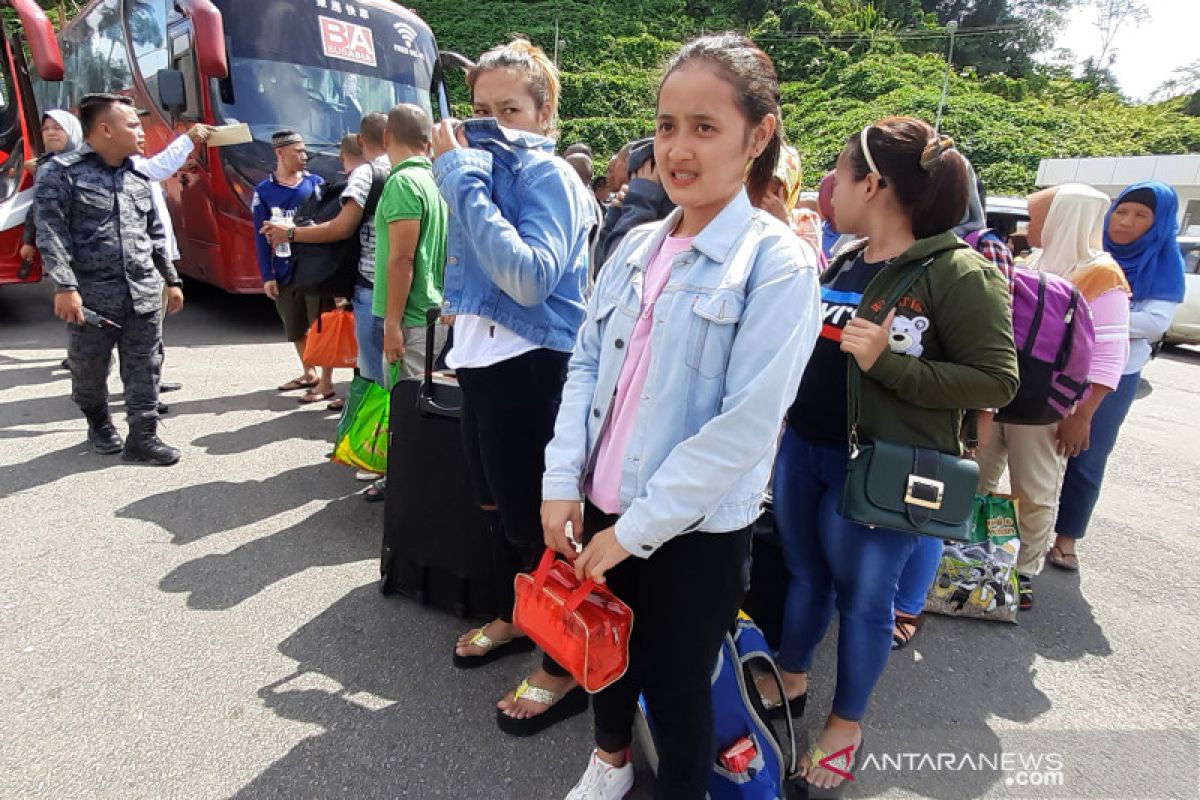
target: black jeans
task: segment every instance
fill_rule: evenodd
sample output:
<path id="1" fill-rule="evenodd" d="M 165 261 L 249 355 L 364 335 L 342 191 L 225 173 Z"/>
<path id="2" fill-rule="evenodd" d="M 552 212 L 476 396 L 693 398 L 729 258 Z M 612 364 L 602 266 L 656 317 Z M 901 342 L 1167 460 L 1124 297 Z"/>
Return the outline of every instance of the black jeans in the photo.
<path id="1" fill-rule="evenodd" d="M 545 547 L 540 515 L 544 449 L 552 437 L 570 354 L 546 349 L 538 349 L 488 367 L 458 369 L 457 377 L 463 393 L 462 430 L 466 456 L 481 506 L 496 506 L 499 524 L 495 524 L 494 556 L 500 619 L 511 623 L 514 600 L 513 580 L 518 573 L 533 570 Z M 564 676 L 566 671 L 546 657 L 542 666 L 553 675 Z"/>
<path id="2" fill-rule="evenodd" d="M 737 531 L 724 533 L 698 532 L 676 536 L 647 559 L 632 556 L 606 573 L 607 586 L 634 611 L 634 622 L 630 647 L 630 666 L 625 676 L 593 697 L 596 745 L 604 751 L 618 752 L 630 746 L 639 693 L 643 693 L 655 727 L 659 764 L 655 797 L 664 800 L 702 800 L 706 795 L 710 772 L 716 757 L 711 692 L 711 674 L 724 636 L 729 632 L 748 586 L 751 526 Z M 616 520 L 588 503 L 585 508 L 585 532 L 590 536 L 614 524 Z"/>

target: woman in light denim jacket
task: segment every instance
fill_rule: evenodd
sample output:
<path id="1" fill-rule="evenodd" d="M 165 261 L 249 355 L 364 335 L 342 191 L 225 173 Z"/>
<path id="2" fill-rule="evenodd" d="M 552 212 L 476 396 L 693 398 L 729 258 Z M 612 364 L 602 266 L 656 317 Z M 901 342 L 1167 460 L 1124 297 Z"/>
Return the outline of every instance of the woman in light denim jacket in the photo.
<path id="1" fill-rule="evenodd" d="M 456 646 L 454 664 L 462 669 L 476 667 L 502 656 L 534 647 L 512 623 L 513 583 L 516 573 L 529 570 L 541 552 L 540 489 L 544 448 L 551 437 L 568 361 L 583 314 L 588 270 L 588 235 L 595 222 L 593 200 L 568 163 L 554 156 L 553 126 L 560 88 L 556 69 L 541 50 L 519 39 L 485 53 L 468 77 L 475 118 L 464 122 L 444 121 L 434 130 L 434 176 L 450 210 L 443 314 L 455 317 L 454 343 L 446 362 L 455 370 L 463 392 L 462 431 L 473 481 L 495 538 L 498 618 L 461 636 Z M 523 737 L 587 708 L 587 697 L 566 672 L 547 657 L 541 668 L 498 703 L 497 722 L 503 731 Z"/>
<path id="2" fill-rule="evenodd" d="M 553 440 L 546 452 L 542 515 L 547 544 L 575 561 L 577 574 L 606 583 L 635 613 L 627 674 L 593 697 L 596 748 L 584 776 L 568 796 L 572 800 L 622 798 L 634 780 L 627 752 L 639 693 L 644 693 L 659 755 L 655 798 L 704 798 L 715 757 L 710 676 L 723 637 L 733 622 L 747 585 L 751 525 L 760 514 L 782 420 L 816 339 L 819 316 L 815 252 L 776 219 L 752 206 L 768 186 L 779 153 L 778 86 L 770 59 L 738 33 L 694 39 L 675 56 L 660 87 L 655 152 L 658 173 L 677 208 L 663 221 L 631 230 L 601 271 L 571 363 Z M 575 537 L 587 543 L 576 557 Z"/>

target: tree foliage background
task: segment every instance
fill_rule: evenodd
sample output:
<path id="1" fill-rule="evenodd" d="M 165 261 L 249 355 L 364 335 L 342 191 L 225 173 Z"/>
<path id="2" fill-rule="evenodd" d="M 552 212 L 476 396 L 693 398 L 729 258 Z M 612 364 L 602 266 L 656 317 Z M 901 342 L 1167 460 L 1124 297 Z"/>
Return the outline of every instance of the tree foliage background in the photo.
<path id="1" fill-rule="evenodd" d="M 413 0 L 413 8 L 432 26 L 441 47 L 472 57 L 515 34 L 524 34 L 552 54 L 557 17 L 564 87 L 560 124 L 564 144 L 583 139 L 604 157 L 626 140 L 651 132 L 656 85 L 662 63 L 682 41 L 700 32 L 736 29 L 749 33 L 773 58 L 783 86 L 783 121 L 788 140 L 804 155 L 806 185 L 812 187 L 833 163 L 845 139 L 869 122 L 891 114 L 908 114 L 934 120 L 944 72 L 946 41 L 940 26 L 955 19 L 968 35 L 958 37 L 942 128 L 972 160 L 992 193 L 1022 193 L 1031 190 L 1041 158 L 1200 152 L 1200 119 L 1183 113 L 1188 95 L 1153 104 L 1132 105 L 1117 92 L 1072 79 L 1068 66 L 1050 67 L 1035 62 L 1034 54 L 1051 46 L 1057 25 L 1074 0 L 623 0 L 474 0 L 467 15 L 460 0 Z M 465 111 L 465 92 L 457 86 L 458 109 Z"/>
<path id="2" fill-rule="evenodd" d="M 563 142 L 587 141 L 602 163 L 622 142 L 650 133 L 658 77 L 663 63 L 681 42 L 698 33 L 734 29 L 749 33 L 773 58 L 782 83 L 784 128 L 789 141 L 803 153 L 807 186 L 812 187 L 833 163 L 845 139 L 869 122 L 896 113 L 935 119 L 947 48 L 942 26 L 953 19 L 960 25 L 942 128 L 970 157 L 992 193 L 1022 193 L 1032 188 L 1040 158 L 1200 152 L 1200 102 L 1189 93 L 1151 104 L 1131 105 L 1108 80 L 1072 80 L 1070 63 L 1047 67 L 1034 57 L 1051 46 L 1063 14 L 1079 0 L 471 0 L 405 0 L 433 28 L 441 48 L 473 57 L 519 33 L 553 54 L 556 20 L 564 88 L 560 111 Z M 457 80 L 452 93 L 458 113 L 469 112 L 465 87 Z M 53 13 L 62 5 L 71 15 L 83 1 L 40 0 Z"/>

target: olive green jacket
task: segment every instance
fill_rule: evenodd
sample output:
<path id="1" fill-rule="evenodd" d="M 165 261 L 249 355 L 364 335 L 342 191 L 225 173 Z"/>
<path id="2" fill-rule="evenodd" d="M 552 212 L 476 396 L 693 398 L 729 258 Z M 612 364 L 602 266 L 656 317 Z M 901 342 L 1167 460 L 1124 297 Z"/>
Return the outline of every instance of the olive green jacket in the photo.
<path id="1" fill-rule="evenodd" d="M 888 346 L 862 379 L 862 405 L 858 427 L 859 439 L 865 441 L 879 439 L 935 448 L 948 453 L 961 453 L 960 433 L 964 410 L 1004 407 L 1014 396 L 1019 384 L 1016 352 L 1013 340 L 1009 292 L 1006 279 L 995 267 L 950 232 L 917 241 L 909 250 L 886 263 L 866 289 L 856 315 L 879 323 L 885 300 L 908 271 L 923 265 L 924 273 L 898 301 Z M 861 246 L 840 255 L 825 274 L 830 277 L 859 254 Z"/>

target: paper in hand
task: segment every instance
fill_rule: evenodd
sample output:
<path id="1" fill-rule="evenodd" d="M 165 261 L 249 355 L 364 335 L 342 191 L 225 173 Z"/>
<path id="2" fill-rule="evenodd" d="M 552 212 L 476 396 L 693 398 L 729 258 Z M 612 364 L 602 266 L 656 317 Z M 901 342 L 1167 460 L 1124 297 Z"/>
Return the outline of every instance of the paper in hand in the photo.
<path id="1" fill-rule="evenodd" d="M 213 147 L 217 147 L 247 143 L 253 140 L 248 126 L 245 122 L 229 125 L 217 126 L 207 140 L 206 145 Z"/>

